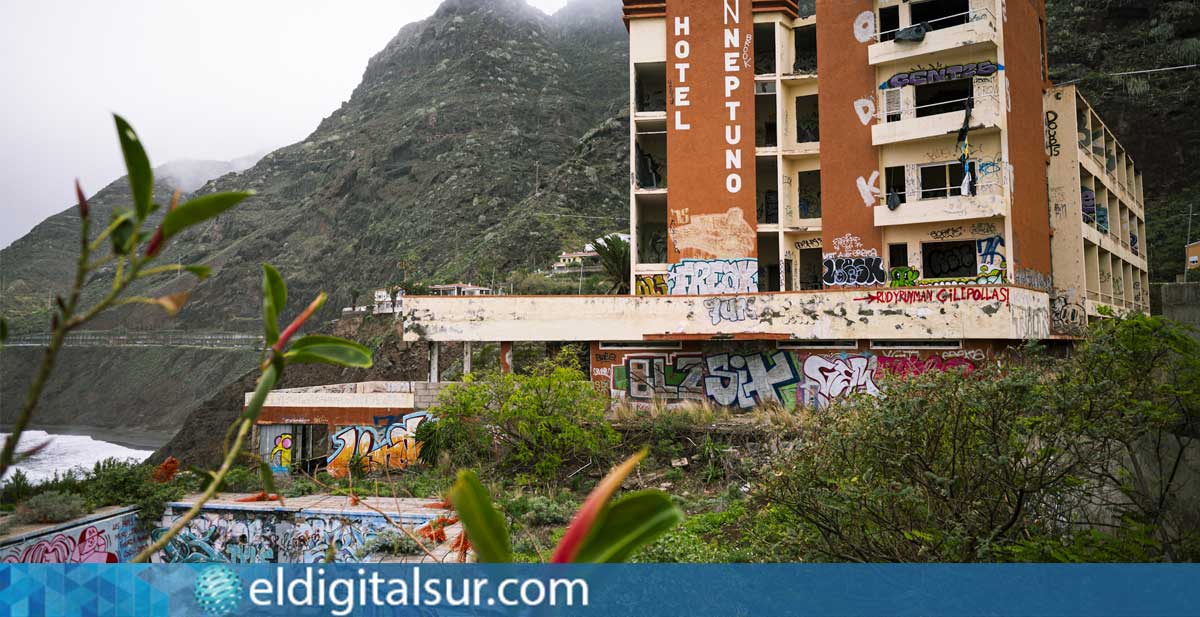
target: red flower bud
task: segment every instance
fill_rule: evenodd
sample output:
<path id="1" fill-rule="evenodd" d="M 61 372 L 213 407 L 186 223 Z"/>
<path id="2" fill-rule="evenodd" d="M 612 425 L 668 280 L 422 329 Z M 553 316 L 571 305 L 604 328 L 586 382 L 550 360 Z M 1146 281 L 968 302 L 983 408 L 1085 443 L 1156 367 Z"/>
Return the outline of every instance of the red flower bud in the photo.
<path id="1" fill-rule="evenodd" d="M 87 218 L 89 214 L 89 208 L 88 203 L 78 179 L 75 180 L 75 187 L 81 218 Z"/>

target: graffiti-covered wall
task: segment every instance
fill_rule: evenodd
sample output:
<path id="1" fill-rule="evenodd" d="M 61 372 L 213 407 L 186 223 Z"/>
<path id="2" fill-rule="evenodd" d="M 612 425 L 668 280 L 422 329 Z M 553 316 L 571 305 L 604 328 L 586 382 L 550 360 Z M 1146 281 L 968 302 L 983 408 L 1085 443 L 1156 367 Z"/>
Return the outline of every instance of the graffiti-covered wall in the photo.
<path id="1" fill-rule="evenodd" d="M 4 544 L 0 546 L 0 563 L 115 563 L 128 562 L 147 545 L 147 534 L 138 524 L 136 511 L 130 507 L 91 516 L 56 527 L 45 528 L 26 534 L 16 534 L 6 539 Z"/>
<path id="2" fill-rule="evenodd" d="M 988 349 L 978 347 L 947 350 L 794 350 L 778 349 L 768 343 L 686 345 L 675 351 L 653 350 L 609 350 L 596 343 L 592 349 L 592 379 L 610 389 L 612 396 L 635 405 L 649 405 L 657 401 L 670 405 L 705 401 L 725 407 L 748 409 L 760 404 L 777 403 L 789 408 L 826 406 L 832 401 L 855 393 L 878 394 L 884 374 L 911 375 L 931 370 L 973 370 L 991 354 Z"/>
<path id="3" fill-rule="evenodd" d="M 428 417 L 427 412 L 414 412 L 401 416 L 375 416 L 376 425 L 360 425 L 340 427 L 331 433 L 331 448 L 326 463 L 330 474 L 336 477 L 347 475 L 356 453 L 366 470 L 385 467 L 393 469 L 405 468 L 416 461 L 421 448 L 415 437 L 417 429 Z"/>
<path id="4" fill-rule="evenodd" d="M 283 510 L 266 512 L 261 509 L 216 508 L 209 506 L 160 552 L 151 561 L 162 563 L 312 563 L 325 561 L 331 550 L 335 562 L 359 562 L 358 552 L 365 543 L 389 527 L 388 522 L 379 514 Z M 437 511 L 431 510 L 427 516 L 407 513 L 393 517 L 406 525 L 422 525 L 437 517 Z M 171 507 L 163 520 L 163 527 L 152 532 L 155 540 L 182 514 L 183 509 Z"/>

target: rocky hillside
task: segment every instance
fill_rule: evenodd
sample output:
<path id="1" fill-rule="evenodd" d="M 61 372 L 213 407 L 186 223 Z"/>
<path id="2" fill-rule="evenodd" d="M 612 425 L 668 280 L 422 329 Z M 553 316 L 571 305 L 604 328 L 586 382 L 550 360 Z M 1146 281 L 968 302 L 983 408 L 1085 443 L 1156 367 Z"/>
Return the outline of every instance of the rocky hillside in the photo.
<path id="1" fill-rule="evenodd" d="M 1191 120 L 1195 105 L 1192 94 L 1200 91 L 1200 69 L 1194 68 L 1114 78 L 1108 74 L 1200 64 L 1200 3 L 1192 0 L 1048 0 L 1048 44 L 1052 78 L 1057 82 L 1077 80 L 1083 94 L 1099 112 L 1144 173 L 1147 227 L 1152 281 L 1170 281 L 1182 271 L 1189 205 L 1200 199 L 1200 169 L 1191 164 L 1194 156 L 1200 156 L 1200 124 Z M 1193 241 L 1200 238 L 1200 219 L 1193 220 Z"/>

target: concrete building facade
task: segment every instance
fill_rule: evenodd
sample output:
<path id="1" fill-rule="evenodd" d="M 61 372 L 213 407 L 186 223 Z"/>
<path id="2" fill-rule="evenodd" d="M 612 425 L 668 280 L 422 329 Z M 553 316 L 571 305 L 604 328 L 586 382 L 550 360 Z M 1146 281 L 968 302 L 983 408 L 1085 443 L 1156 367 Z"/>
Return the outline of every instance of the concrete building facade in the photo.
<path id="1" fill-rule="evenodd" d="M 1073 87 L 1055 88 L 1048 78 L 1043 0 L 713 0 L 623 0 L 629 35 L 631 296 L 623 297 L 404 298 L 401 312 L 408 341 L 502 341 L 580 342 L 590 345 L 592 378 L 630 402 L 705 400 L 739 408 L 768 402 L 818 406 L 850 392 L 876 392 L 878 375 L 970 367 L 1025 339 L 1071 341 L 1109 308 L 1118 312 L 1148 310 L 1144 211 L 1141 178 L 1129 156 Z"/>

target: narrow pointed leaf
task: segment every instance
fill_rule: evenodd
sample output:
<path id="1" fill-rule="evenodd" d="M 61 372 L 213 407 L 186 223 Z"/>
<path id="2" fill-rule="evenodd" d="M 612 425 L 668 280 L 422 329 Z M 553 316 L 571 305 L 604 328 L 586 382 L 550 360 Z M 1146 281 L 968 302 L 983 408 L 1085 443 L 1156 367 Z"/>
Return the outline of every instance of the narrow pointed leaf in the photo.
<path id="1" fill-rule="evenodd" d="M 632 471 L 648 454 L 648 449 L 643 449 L 612 470 L 592 491 L 575 516 L 551 558 L 551 563 L 572 563 L 583 543 L 595 527 L 597 520 L 601 515 L 612 496 L 620 487 L 624 480 Z"/>
<path id="2" fill-rule="evenodd" d="M 268 495 L 275 494 L 276 492 L 273 472 L 270 465 L 260 457 L 254 456 L 257 461 L 263 488 Z"/>
<path id="3" fill-rule="evenodd" d="M 286 285 L 278 271 L 269 264 L 263 264 L 264 273 L 263 280 L 263 315 L 265 340 L 268 346 L 274 345 L 279 338 L 278 316 L 286 302 Z"/>
<path id="4" fill-rule="evenodd" d="M 323 335 L 307 335 L 293 343 L 284 357 L 287 362 L 292 364 L 323 363 L 355 368 L 369 368 L 373 365 L 372 352 L 367 348 L 357 343 L 335 337 Z"/>
<path id="5" fill-rule="evenodd" d="M 574 563 L 618 563 L 627 561 L 636 551 L 658 538 L 682 521 L 684 517 L 682 512 L 665 493 L 657 491 L 642 491 L 625 496 L 611 504 L 600 517 L 592 532 L 583 543 L 574 559 Z"/>
<path id="6" fill-rule="evenodd" d="M 210 276 L 212 271 L 211 267 L 204 265 L 189 265 L 183 267 L 184 270 L 194 275 L 201 280 L 205 280 Z"/>
<path id="7" fill-rule="evenodd" d="M 130 214 L 126 213 L 119 216 L 110 236 L 113 252 L 118 255 L 124 255 L 129 253 L 135 241 L 135 233 L 136 229 Z"/>
<path id="8" fill-rule="evenodd" d="M 219 215 L 254 194 L 253 192 L 228 192 L 205 195 L 188 201 L 169 211 L 165 216 L 162 223 L 162 230 L 165 239 L 169 239 L 185 229 L 189 227 Z"/>
<path id="9" fill-rule="evenodd" d="M 474 472 L 464 470 L 459 472 L 458 479 L 451 491 L 449 497 L 463 525 L 480 563 L 508 563 L 512 561 L 509 533 L 503 517 L 493 506 L 491 497 Z"/>
<path id="10" fill-rule="evenodd" d="M 151 212 L 153 189 L 153 172 L 146 154 L 139 137 L 130 125 L 121 116 L 114 114 L 114 118 L 119 140 L 125 163 L 138 220 L 143 220 Z"/>

